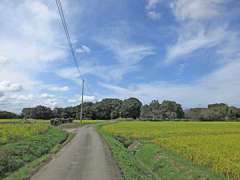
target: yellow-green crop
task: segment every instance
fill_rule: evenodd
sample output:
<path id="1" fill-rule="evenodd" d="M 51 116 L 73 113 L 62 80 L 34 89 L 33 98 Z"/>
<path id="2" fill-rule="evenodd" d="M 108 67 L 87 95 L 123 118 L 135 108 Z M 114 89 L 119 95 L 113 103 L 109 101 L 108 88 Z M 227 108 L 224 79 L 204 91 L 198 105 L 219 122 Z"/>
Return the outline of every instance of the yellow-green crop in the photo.
<path id="1" fill-rule="evenodd" d="M 22 139 L 31 137 L 31 136 L 46 132 L 48 130 L 49 126 L 48 124 L 42 123 L 16 123 L 12 124 L 0 124 L 0 145 L 3 144 L 10 142 L 14 142 Z"/>
<path id="2" fill-rule="evenodd" d="M 121 136 L 126 138 L 150 140 L 163 148 L 176 152 L 181 155 L 197 164 L 208 166 L 217 172 L 221 172 L 231 179 L 240 179 L 240 122 L 140 122 L 134 121 L 132 122 L 120 122 L 103 126 L 103 130 L 107 131 L 115 136 Z"/>

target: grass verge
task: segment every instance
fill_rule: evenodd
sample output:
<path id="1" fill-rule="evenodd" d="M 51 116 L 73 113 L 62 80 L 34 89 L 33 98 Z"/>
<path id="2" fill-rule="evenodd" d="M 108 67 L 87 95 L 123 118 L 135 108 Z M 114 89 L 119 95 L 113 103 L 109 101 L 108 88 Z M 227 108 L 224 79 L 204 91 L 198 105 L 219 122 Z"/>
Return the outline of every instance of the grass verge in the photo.
<path id="1" fill-rule="evenodd" d="M 96 126 L 97 130 L 108 144 L 112 152 L 112 154 L 117 163 L 121 170 L 123 175 L 124 179 L 135 180 L 142 180 L 151 179 L 152 176 L 151 173 L 146 170 L 141 166 L 133 155 L 132 153 L 129 153 L 122 143 L 117 140 L 110 134 L 102 130 L 101 127 L 103 125 L 100 125 Z"/>
<path id="2" fill-rule="evenodd" d="M 64 142 L 68 141 L 73 135 L 56 128 L 50 128 L 46 133 L 31 137 L 32 138 L 22 141 L 20 141 L 15 143 L 7 144 L 1 147 L 2 154 L 0 156 L 1 159 L 0 164 L 0 174 L 1 179 L 5 178 L 7 180 L 22 180 L 29 179 L 32 173 L 38 169 L 42 164 L 50 159 L 51 155 L 55 153 L 63 146 Z"/>
<path id="3" fill-rule="evenodd" d="M 166 149 L 160 148 L 160 146 L 149 141 L 137 141 L 129 139 L 125 139 L 121 137 L 115 137 L 101 128 L 102 125 L 97 126 L 98 131 L 106 141 L 110 147 L 114 157 L 122 171 L 123 178 L 127 180 L 139 179 L 174 180 L 209 180 L 207 179 L 216 180 L 222 180 L 227 179 L 223 174 L 219 174 L 214 172 L 210 169 L 206 167 L 197 165 L 173 152 Z"/>

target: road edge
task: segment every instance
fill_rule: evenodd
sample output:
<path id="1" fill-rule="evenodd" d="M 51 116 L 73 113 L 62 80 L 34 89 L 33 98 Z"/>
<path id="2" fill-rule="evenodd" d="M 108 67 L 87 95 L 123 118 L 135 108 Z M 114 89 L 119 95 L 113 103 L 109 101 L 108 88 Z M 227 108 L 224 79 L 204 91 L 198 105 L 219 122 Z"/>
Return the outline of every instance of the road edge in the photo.
<path id="1" fill-rule="evenodd" d="M 99 130 L 99 126 L 96 126 L 94 127 L 96 131 L 100 137 L 103 145 L 104 147 L 104 149 L 106 156 L 111 163 L 112 165 L 113 163 L 114 168 L 113 168 L 116 173 L 117 179 L 118 180 L 123 180 L 124 178 L 123 173 L 117 161 L 114 157 L 111 146 L 109 144 L 105 139 L 103 135 Z"/>
<path id="2" fill-rule="evenodd" d="M 74 133 L 70 133 L 66 131 L 64 131 L 68 133 L 68 134 L 65 140 L 54 146 L 49 153 L 38 158 L 22 167 L 8 176 L 3 179 L 6 180 L 21 180 L 25 179 L 30 180 L 32 176 L 36 173 L 44 166 L 52 160 L 56 154 L 60 152 L 61 149 L 71 142 L 71 141 L 75 136 L 75 134 Z M 27 171 L 27 175 L 25 176 L 21 176 L 24 172 L 22 171 Z M 16 177 L 21 177 L 18 179 L 16 179 Z"/>

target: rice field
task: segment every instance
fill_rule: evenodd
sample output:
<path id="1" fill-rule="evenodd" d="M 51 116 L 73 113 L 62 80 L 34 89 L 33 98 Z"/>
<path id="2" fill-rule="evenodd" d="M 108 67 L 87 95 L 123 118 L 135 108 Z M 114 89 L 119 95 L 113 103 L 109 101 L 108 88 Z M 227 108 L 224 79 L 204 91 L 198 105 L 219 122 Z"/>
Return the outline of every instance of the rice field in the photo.
<path id="1" fill-rule="evenodd" d="M 0 119 L 0 124 L 11 123 L 18 123 L 22 121 L 23 120 L 17 119 Z"/>
<path id="2" fill-rule="evenodd" d="M 103 126 L 103 130 L 113 135 L 131 139 L 146 140 L 150 141 L 158 145 L 162 148 L 178 153 L 179 155 L 188 159 L 197 164 L 206 166 L 219 173 L 224 173 L 227 178 L 234 179 L 240 179 L 240 122 L 141 122 L 133 121 L 131 122 L 122 122 L 110 124 Z"/>
<path id="3" fill-rule="evenodd" d="M 31 138 L 32 136 L 45 133 L 48 130 L 49 126 L 50 125 L 43 123 L 25 123 L 21 122 L 23 123 L 5 124 L 0 124 L 0 145 L 2 145 L 8 143 L 14 142 L 28 138 Z"/>
<path id="4" fill-rule="evenodd" d="M 55 147 L 58 147 L 60 143 L 66 140 L 68 136 L 68 133 L 57 128 L 51 127 L 48 121 L 35 120 L 27 121 L 16 119 L 9 120 L 9 119 L 0 120 L 0 179 L 2 179 L 21 168 L 37 159 L 46 155 Z M 26 179 L 30 172 L 26 171 L 20 175 L 25 177 L 21 179 Z M 40 160 L 35 163 L 39 162 L 40 164 Z"/>

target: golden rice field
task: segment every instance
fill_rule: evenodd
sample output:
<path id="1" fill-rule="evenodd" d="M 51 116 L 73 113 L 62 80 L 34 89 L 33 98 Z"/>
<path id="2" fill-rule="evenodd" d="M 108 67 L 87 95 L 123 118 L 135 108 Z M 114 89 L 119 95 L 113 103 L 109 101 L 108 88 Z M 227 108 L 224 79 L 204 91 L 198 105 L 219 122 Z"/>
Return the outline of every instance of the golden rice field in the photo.
<path id="1" fill-rule="evenodd" d="M 3 123 L 17 123 L 21 121 L 20 119 L 0 119 L 0 124 Z"/>
<path id="2" fill-rule="evenodd" d="M 224 173 L 229 179 L 240 179 L 240 122 L 138 122 L 134 121 L 132 122 L 120 122 L 103 126 L 103 130 L 107 131 L 115 136 L 121 136 L 127 138 L 145 140 L 149 140 L 163 148 L 173 151 L 184 157 L 193 161 L 194 163 L 207 166 L 213 169 L 214 171 Z"/>
<path id="3" fill-rule="evenodd" d="M 0 145 L 5 144 L 11 142 L 13 142 L 27 138 L 31 138 L 32 136 L 37 135 L 43 133 L 47 131 L 49 127 L 49 125 L 45 123 L 16 123 L 14 124 L 0 124 Z"/>
<path id="4" fill-rule="evenodd" d="M 82 124 L 95 124 L 99 122 L 98 120 L 82 120 Z M 80 121 L 79 120 L 79 122 L 80 122 Z"/>

